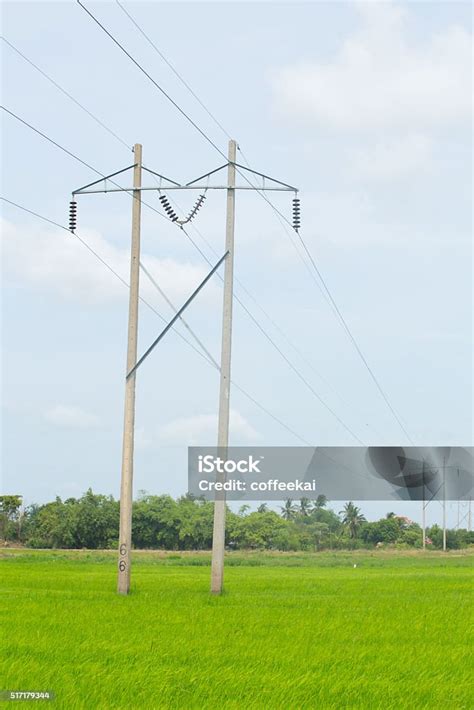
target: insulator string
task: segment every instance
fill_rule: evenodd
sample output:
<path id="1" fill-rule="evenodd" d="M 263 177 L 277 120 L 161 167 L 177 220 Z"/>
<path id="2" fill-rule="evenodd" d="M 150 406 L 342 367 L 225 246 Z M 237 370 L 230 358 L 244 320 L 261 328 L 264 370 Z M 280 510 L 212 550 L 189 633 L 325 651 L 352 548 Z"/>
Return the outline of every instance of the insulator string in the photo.
<path id="1" fill-rule="evenodd" d="M 293 204 L 293 228 L 297 233 L 301 225 L 300 212 L 300 202 L 299 198 L 294 198 L 292 202 Z"/>
<path id="2" fill-rule="evenodd" d="M 206 198 L 206 194 L 204 193 L 199 196 L 195 204 L 186 219 L 180 220 L 171 205 L 166 195 L 160 193 L 159 199 L 164 209 L 168 216 L 173 222 L 177 222 L 181 226 L 191 221 L 196 215 L 199 210 L 202 206 Z"/>
<path id="3" fill-rule="evenodd" d="M 75 200 L 71 200 L 69 204 L 69 227 L 70 231 L 74 233 L 77 225 L 77 203 Z"/>

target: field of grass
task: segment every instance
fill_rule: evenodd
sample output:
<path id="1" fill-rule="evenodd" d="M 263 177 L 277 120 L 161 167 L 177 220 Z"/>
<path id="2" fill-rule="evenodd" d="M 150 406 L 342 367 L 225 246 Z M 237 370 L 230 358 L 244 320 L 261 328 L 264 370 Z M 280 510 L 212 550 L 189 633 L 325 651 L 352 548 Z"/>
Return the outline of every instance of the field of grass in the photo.
<path id="1" fill-rule="evenodd" d="M 51 706 L 63 709 L 165 709 L 321 709 L 473 710 L 474 702 L 472 683 L 473 554 L 406 553 L 229 554 L 224 595 L 218 598 L 209 596 L 209 554 L 135 553 L 132 594 L 127 598 L 115 595 L 115 552 L 5 550 L 0 555 L 1 599 L 0 606 L 3 627 L 1 689 L 53 691 L 56 697 Z"/>

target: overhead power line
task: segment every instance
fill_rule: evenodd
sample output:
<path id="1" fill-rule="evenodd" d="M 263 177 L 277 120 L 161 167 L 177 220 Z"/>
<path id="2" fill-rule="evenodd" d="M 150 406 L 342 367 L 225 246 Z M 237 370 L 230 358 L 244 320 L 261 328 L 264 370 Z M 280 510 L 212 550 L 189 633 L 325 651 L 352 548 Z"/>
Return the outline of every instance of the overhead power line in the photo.
<path id="1" fill-rule="evenodd" d="M 267 408 L 239 384 L 232 380 L 232 385 L 251 402 L 263 412 L 286 430 L 302 443 L 307 446 L 312 446 L 311 443 L 301 436 Z M 0 195 L 0 199 L 9 204 L 27 213 L 32 215 L 45 222 L 55 226 L 65 231 L 70 235 L 72 234 L 68 228 L 62 224 L 21 205 Z M 120 276 L 110 264 L 104 259 L 82 238 L 76 232 L 72 235 L 118 279 L 125 286 L 129 288 L 128 282 Z M 181 338 L 196 353 L 213 367 L 218 370 L 220 369 L 214 358 L 208 353 L 206 348 L 204 353 L 197 348 L 178 330 L 174 330 L 177 336 Z M 163 322 L 167 323 L 167 319 L 162 316 L 147 300 L 140 296 L 141 302 L 145 305 Z M 204 347 L 198 338 L 201 347 Z M 198 336 L 192 333 L 195 338 Z M 174 310 L 175 307 L 171 304 Z"/>
<path id="2" fill-rule="evenodd" d="M 325 401 L 285 354 L 275 341 L 261 325 L 258 320 L 238 296 L 234 294 L 235 299 L 246 313 L 262 334 L 279 354 L 290 368 L 319 402 L 341 425 L 348 433 L 362 445 L 365 443 L 355 433 L 337 414 Z M 212 263 L 202 251 L 197 247 L 208 264 L 212 266 Z M 218 279 L 223 280 L 221 275 L 217 273 Z M 189 234 L 183 229 L 186 235 L 190 238 Z"/>
<path id="3" fill-rule="evenodd" d="M 283 339 L 297 354 L 313 372 L 340 400 L 347 408 L 355 410 L 325 377 L 315 368 L 313 364 L 295 343 L 293 338 L 288 335 L 283 328 L 279 325 L 246 287 L 238 277 L 235 277 L 235 281 L 248 298 L 253 302 Z M 215 256 L 219 254 L 193 223 L 191 226 Z M 190 237 L 189 233 L 184 232 L 192 244 L 204 258 L 206 258 L 204 254 L 197 244 Z M 366 427 L 370 428 L 382 439 L 382 435 L 376 430 L 374 426 L 364 422 Z M 358 416 L 363 416 L 360 412 L 356 412 Z"/>
<path id="4" fill-rule="evenodd" d="M 128 150 L 131 146 L 80 102 L 69 92 L 21 51 L 9 40 L 2 36 L 1 39 L 18 55 L 36 70 L 62 93 Z M 230 137 L 223 127 L 202 102 L 189 85 L 162 53 L 118 0 L 116 1 L 120 8 L 129 18 L 163 60 L 172 70 L 194 97 L 199 102 L 209 115 L 223 131 L 226 136 Z M 246 294 L 262 311 L 265 316 L 280 333 L 289 345 L 296 351 L 315 373 L 319 377 L 333 389 L 315 369 L 313 365 L 307 360 L 296 347 L 292 340 L 288 339 L 283 330 L 274 321 L 242 283 L 239 279 L 235 280 Z M 8 113 L 45 138 L 51 139 L 9 110 L 5 109 Z M 186 233 L 187 238 L 203 257 L 204 255 L 195 242 L 191 239 L 190 235 Z M 201 233 L 195 228 L 200 237 L 210 246 Z M 241 150 L 244 161 L 249 164 L 247 159 Z M 92 166 L 85 163 L 86 167 L 95 170 Z M 64 148 L 53 141 L 54 146 Z M 146 272 L 147 276 L 151 279 L 150 273 Z M 98 170 L 96 173 L 102 175 Z M 68 151 L 68 155 L 73 155 Z M 166 298 L 162 292 L 162 297 Z"/>
<path id="5" fill-rule="evenodd" d="M 199 104 L 228 139 L 231 139 L 231 136 L 215 116 L 203 102 L 191 87 L 177 70 L 140 26 L 119 0 L 116 0 L 116 3 L 122 11 L 129 19 L 140 33 L 146 40 L 166 64 Z"/>
<path id="6" fill-rule="evenodd" d="M 0 108 L 44 139 L 75 160 L 94 172 L 101 177 L 105 179 L 105 174 L 101 172 L 94 167 L 66 148 L 25 120 L 12 111 L 0 104 Z M 169 221 L 167 217 L 152 205 L 151 205 L 142 199 L 142 203 L 151 210 L 167 221 Z M 121 185 L 110 178 L 108 178 L 109 182 L 122 189 L 123 189 Z M 129 190 L 124 189 L 125 193 L 133 197 L 133 189 Z"/>
<path id="7" fill-rule="evenodd" d="M 62 93 L 128 150 L 130 150 L 129 144 L 78 100 L 69 92 L 21 51 L 9 40 L 2 36 L 1 38 L 12 50 L 37 71 Z M 120 8 L 131 21 L 180 80 L 229 139 L 230 136 L 220 123 L 205 105 L 201 101 L 198 96 L 138 24 L 118 0 L 116 2 Z M 344 400 L 304 356 L 295 345 L 285 334 L 281 327 L 277 324 L 238 278 L 236 278 L 237 283 L 246 294 L 257 306 L 290 346 L 294 349 L 319 378 L 335 392 L 343 402 L 347 405 Z M 203 241 L 212 249 L 213 253 L 218 254 L 196 227 L 192 225 Z M 10 115 L 15 117 L 33 130 L 38 130 L 9 110 Z M 186 233 L 187 238 L 203 257 L 204 255 L 195 242 L 191 239 L 190 235 Z M 248 166 L 249 162 L 240 149 L 240 151 L 244 160 Z M 314 280 L 323 295 L 319 282 Z M 304 265 L 307 266 L 307 262 L 300 256 Z M 290 239 L 293 239 L 290 232 L 287 232 Z M 45 135 L 40 132 L 38 133 L 44 137 Z M 60 147 L 55 141 L 55 146 Z M 98 170 L 97 174 L 102 175 Z M 146 272 L 150 279 L 150 274 Z M 312 275 L 310 268 L 309 274 Z"/>
<path id="8" fill-rule="evenodd" d="M 407 437 L 410 443 L 414 446 L 414 442 L 391 403 L 374 372 L 361 349 L 331 293 L 317 265 L 301 235 L 298 235 L 309 258 L 322 283 L 325 290 L 329 297 L 346 332 L 369 373 L 379 392 L 402 430 Z"/>
<path id="9" fill-rule="evenodd" d="M 239 298 L 234 293 L 234 297 L 265 337 L 272 345 L 312 394 L 336 419 L 359 443 L 363 444 L 362 440 L 355 434 L 352 430 L 334 411 L 317 392 L 301 373 L 298 369 L 287 357 L 251 312 Z M 0 107 L 9 113 L 13 117 L 28 127 L 43 138 L 101 176 L 104 177 L 102 173 L 62 146 L 44 133 L 27 122 L 11 111 L 2 106 Z M 142 200 L 143 204 L 164 217 L 160 212 L 147 203 Z M 209 263 L 210 263 L 204 252 L 195 245 L 203 257 Z M 185 229 L 181 226 L 182 230 L 194 244 L 192 239 Z M 125 190 L 126 193 L 132 194 L 132 191 Z M 117 185 L 113 180 L 109 180 L 114 184 Z"/>
<path id="10" fill-rule="evenodd" d="M 298 230 L 298 236 L 310 262 L 321 283 L 316 282 L 322 292 L 324 297 L 329 299 L 329 303 L 350 339 L 376 387 L 400 427 L 411 443 L 413 442 L 409 434 L 381 385 L 341 312 L 307 245 Z M 85 6 L 80 1 L 76 1 L 98 25 L 154 85 L 216 150 L 222 157 L 226 156 L 215 143 L 156 81 L 143 67 Z M 165 62 L 173 71 L 192 94 L 218 124 L 225 133 L 229 135 L 221 125 L 214 117 L 195 93 L 158 48 L 134 19 L 122 6 L 120 2 L 116 0 L 117 4 Z M 264 193 L 256 188 L 257 192 L 268 204 L 279 218 L 293 230 L 293 226 L 287 218 Z M 298 250 L 290 236 L 292 244 L 299 255 Z M 251 184 L 247 176 L 242 176 Z"/>
<path id="11" fill-rule="evenodd" d="M 25 125 L 37 134 L 80 163 L 100 176 L 105 177 L 102 173 L 70 151 L 58 143 L 41 131 L 9 109 L 2 105 L 1 104 L 0 108 L 18 121 Z"/>
<path id="12" fill-rule="evenodd" d="M 90 111 L 73 96 L 42 69 L 30 59 L 11 42 L 2 36 L 1 39 L 18 55 L 34 68 L 53 85 L 82 110 L 100 126 L 110 134 L 126 148 L 131 151 L 131 147 L 109 127 Z"/>
<path id="13" fill-rule="evenodd" d="M 81 6 L 82 8 L 103 31 L 121 50 L 137 67 L 149 80 L 168 100 L 194 127 L 208 143 L 209 143 L 226 159 L 225 155 L 212 140 L 207 135 L 193 120 L 179 105 L 153 78 L 142 66 L 125 48 L 105 27 L 80 0 L 76 0 L 77 4 Z"/>

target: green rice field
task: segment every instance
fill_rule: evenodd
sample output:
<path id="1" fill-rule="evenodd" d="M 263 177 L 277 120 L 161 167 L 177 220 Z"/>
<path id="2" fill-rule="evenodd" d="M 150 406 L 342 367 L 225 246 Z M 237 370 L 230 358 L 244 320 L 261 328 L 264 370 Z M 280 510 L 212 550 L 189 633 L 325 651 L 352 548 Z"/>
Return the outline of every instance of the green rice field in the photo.
<path id="1" fill-rule="evenodd" d="M 220 597 L 209 596 L 210 554 L 135 552 L 131 595 L 125 598 L 116 595 L 116 556 L 114 552 L 5 550 L 0 553 L 2 640 L 1 690 L 48 691 L 55 694 L 54 701 L 6 701 L 4 706 L 35 704 L 64 709 L 165 709 L 322 709 L 473 710 L 473 553 L 408 553 L 398 552 L 297 554 L 228 553 L 224 594 Z"/>

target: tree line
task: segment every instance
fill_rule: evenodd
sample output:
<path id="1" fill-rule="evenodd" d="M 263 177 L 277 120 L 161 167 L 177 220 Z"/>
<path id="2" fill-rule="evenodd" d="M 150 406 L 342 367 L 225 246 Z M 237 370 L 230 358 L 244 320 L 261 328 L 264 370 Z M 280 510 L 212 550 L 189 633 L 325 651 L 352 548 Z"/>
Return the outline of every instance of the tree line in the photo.
<path id="1" fill-rule="evenodd" d="M 378 521 L 368 522 L 358 507 L 349 501 L 338 514 L 328 507 L 328 502 L 324 496 L 319 496 L 314 502 L 304 497 L 298 501 L 286 500 L 278 513 L 263 502 L 255 512 L 247 505 L 242 505 L 238 512 L 227 509 L 226 528 L 226 544 L 229 549 L 260 549 L 285 551 L 371 548 L 388 545 L 404 548 L 420 548 L 422 544 L 422 531 L 419 525 L 405 517 L 389 513 Z M 33 505 L 23 508 L 21 496 L 0 496 L 0 539 L 35 548 L 81 548 L 96 549 L 115 548 L 118 543 L 119 519 L 119 502 L 111 496 L 96 494 L 90 489 L 79 498 L 56 499 L 43 505 Z M 142 491 L 133 505 L 132 543 L 136 549 L 205 550 L 212 548 L 213 503 L 198 499 L 188 494 L 175 499 L 168 495 L 152 495 Z M 474 532 L 463 529 L 447 530 L 447 549 L 459 549 L 474 545 Z M 436 524 L 426 530 L 427 548 L 442 549 L 442 529 Z"/>

